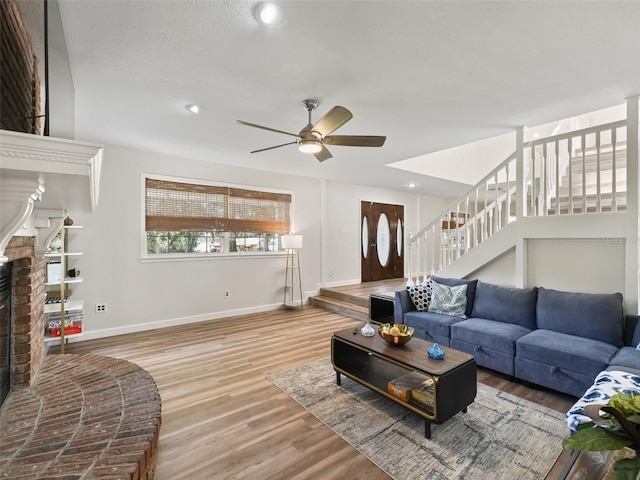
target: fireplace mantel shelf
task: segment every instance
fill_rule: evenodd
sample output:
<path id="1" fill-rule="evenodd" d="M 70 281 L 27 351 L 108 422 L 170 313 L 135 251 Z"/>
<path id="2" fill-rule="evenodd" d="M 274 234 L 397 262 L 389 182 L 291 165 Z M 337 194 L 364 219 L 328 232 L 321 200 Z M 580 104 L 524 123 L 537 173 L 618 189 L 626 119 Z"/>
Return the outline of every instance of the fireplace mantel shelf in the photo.
<path id="1" fill-rule="evenodd" d="M 37 201 L 39 207 L 53 213 L 48 217 L 60 219 L 67 210 L 93 212 L 98 204 L 100 179 L 102 166 L 103 146 L 79 141 L 0 130 L 0 264 L 8 260 L 4 256 L 4 251 L 9 241 L 14 235 L 27 236 L 37 236 L 36 228 L 43 228 L 42 224 L 35 225 L 32 216 Z"/>

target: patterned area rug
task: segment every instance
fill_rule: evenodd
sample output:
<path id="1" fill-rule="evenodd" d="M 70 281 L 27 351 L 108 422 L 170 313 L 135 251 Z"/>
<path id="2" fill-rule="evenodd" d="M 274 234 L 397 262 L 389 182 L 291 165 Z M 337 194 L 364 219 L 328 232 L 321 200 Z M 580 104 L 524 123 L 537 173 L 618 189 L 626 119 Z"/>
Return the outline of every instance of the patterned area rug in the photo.
<path id="1" fill-rule="evenodd" d="M 424 421 L 420 416 L 342 375 L 342 386 L 337 386 L 335 373 L 328 357 L 267 377 L 279 388 L 396 480 L 428 480 L 463 479 L 484 480 L 543 479 L 562 450 L 561 441 L 569 432 L 562 414 L 479 383 L 475 402 L 469 406 L 467 413 L 460 413 L 441 425 L 432 425 L 432 440 L 424 438 Z"/>

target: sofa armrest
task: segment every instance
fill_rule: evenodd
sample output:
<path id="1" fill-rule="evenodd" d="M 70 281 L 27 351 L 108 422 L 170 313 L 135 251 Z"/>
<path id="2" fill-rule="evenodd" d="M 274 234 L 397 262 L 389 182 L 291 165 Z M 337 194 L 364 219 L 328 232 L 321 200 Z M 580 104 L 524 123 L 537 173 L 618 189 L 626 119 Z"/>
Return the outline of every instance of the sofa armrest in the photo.
<path id="1" fill-rule="evenodd" d="M 394 306 L 394 322 L 400 324 L 404 323 L 403 318 L 404 313 L 416 310 L 413 302 L 407 290 L 395 291 Z"/>
<path id="2" fill-rule="evenodd" d="M 640 328 L 637 315 L 633 315 L 627 314 L 624 319 L 624 334 L 623 332 L 624 343 L 626 346 L 630 346 L 635 348 L 640 342 Z"/>

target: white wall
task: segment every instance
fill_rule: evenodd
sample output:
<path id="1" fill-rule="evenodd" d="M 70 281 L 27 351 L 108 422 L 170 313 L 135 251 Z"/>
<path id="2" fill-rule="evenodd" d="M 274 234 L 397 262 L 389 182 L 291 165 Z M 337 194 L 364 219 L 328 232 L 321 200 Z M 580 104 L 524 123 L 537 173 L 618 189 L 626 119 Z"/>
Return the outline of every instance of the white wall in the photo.
<path id="1" fill-rule="evenodd" d="M 268 172 L 106 145 L 98 208 L 93 214 L 69 211 L 76 225 L 82 225 L 84 229 L 74 232 L 70 247 L 85 254 L 73 266 L 79 268 L 86 281 L 75 288 L 74 297 L 85 299 L 85 339 L 230 316 L 280 307 L 283 301 L 285 256 L 281 255 L 242 257 L 198 257 L 186 260 L 148 260 L 142 258 L 141 244 L 143 240 L 142 174 L 154 174 L 288 191 L 293 192 L 295 230 L 304 236 L 304 247 L 300 252 L 302 280 L 305 296 L 315 294 L 323 282 L 322 273 L 333 271 L 333 279 L 324 279 L 325 283 L 347 284 L 360 282 L 360 200 L 405 205 L 406 232 L 414 231 L 426 221 L 437 217 L 450 200 Z M 107 312 L 95 313 L 96 303 L 107 304 Z M 224 299 L 224 290 L 230 290 L 230 298 Z"/>
<path id="2" fill-rule="evenodd" d="M 435 218 L 439 217 L 441 213 L 453 200 L 449 199 L 353 185 L 336 182 L 326 182 L 326 244 L 323 249 L 325 265 L 323 285 L 330 286 L 359 283 L 361 279 L 361 251 L 360 210 L 362 201 L 400 205 L 404 206 L 405 223 L 404 227 L 405 245 L 410 232 L 415 234 Z M 405 255 L 405 277 L 408 273 L 408 255 Z"/>
<path id="3" fill-rule="evenodd" d="M 469 278 L 478 279 L 484 282 L 507 287 L 516 287 L 517 283 L 515 278 L 516 272 L 516 257 L 515 248 L 497 258 L 490 263 L 486 265 L 481 269 L 473 273 Z"/>
<path id="4" fill-rule="evenodd" d="M 540 286 L 559 290 L 592 293 L 609 293 L 616 292 L 625 293 L 625 242 L 621 240 L 603 238 L 599 239 L 564 239 L 553 238 L 549 239 L 527 239 L 527 285 L 532 286 Z"/>
<path id="5" fill-rule="evenodd" d="M 266 257 L 223 257 L 177 261 L 141 261 L 141 244 L 143 219 L 141 202 L 142 174 L 158 174 L 291 191 L 294 195 L 296 231 L 304 235 L 304 249 L 300 251 L 304 290 L 313 290 L 320 277 L 320 226 L 318 208 L 320 189 L 320 180 L 235 167 L 106 145 L 99 203 L 94 215 L 71 214 L 76 224 L 84 227 L 72 247 L 86 252 L 77 264 L 86 281 L 77 288 L 76 296 L 85 299 L 87 337 L 109 335 L 159 326 L 202 320 L 277 307 L 283 303 L 285 256 L 279 254 Z M 94 313 L 95 303 L 107 303 L 107 313 Z M 230 298 L 224 299 L 224 290 L 230 290 Z"/>

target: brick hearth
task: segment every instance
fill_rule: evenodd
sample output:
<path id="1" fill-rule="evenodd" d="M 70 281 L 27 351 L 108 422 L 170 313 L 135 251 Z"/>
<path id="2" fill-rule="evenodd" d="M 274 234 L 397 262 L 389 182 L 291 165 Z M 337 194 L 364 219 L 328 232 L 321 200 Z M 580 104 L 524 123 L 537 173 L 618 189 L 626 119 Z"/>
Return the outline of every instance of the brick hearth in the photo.
<path id="1" fill-rule="evenodd" d="M 61 479 L 113 479 L 152 480 L 154 475 L 158 452 L 157 448 L 161 417 L 161 401 L 157 387 L 152 377 L 139 366 L 123 360 L 93 355 L 57 355 L 46 357 L 30 386 L 13 391 L 2 409 L 0 417 L 0 477 L 19 480 L 52 478 Z"/>

